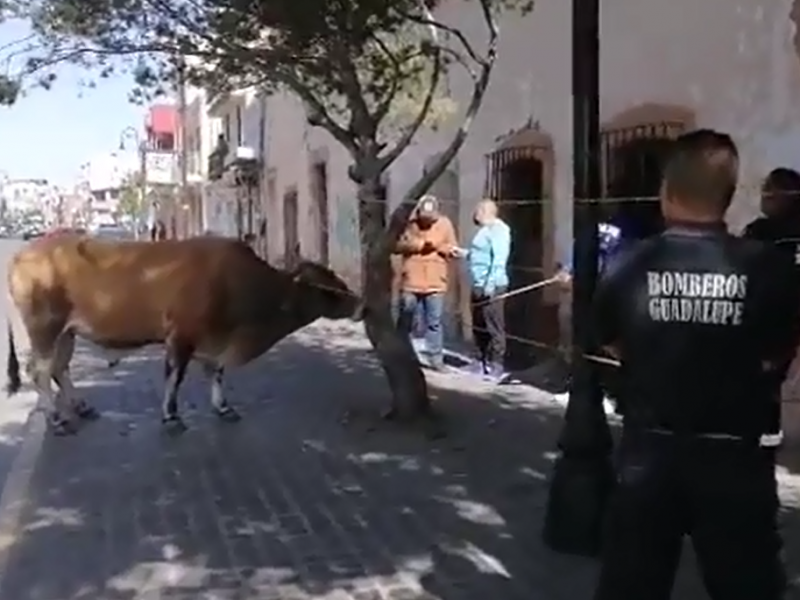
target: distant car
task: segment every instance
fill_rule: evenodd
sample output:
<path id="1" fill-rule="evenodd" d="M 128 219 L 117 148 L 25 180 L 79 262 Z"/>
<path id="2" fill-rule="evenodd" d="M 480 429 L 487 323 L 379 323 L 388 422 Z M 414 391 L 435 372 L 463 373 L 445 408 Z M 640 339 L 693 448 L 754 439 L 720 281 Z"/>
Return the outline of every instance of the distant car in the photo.
<path id="1" fill-rule="evenodd" d="M 94 236 L 102 239 L 119 240 L 130 240 L 134 238 L 133 232 L 125 228 L 117 226 L 101 226 L 90 233 Z"/>
<path id="2" fill-rule="evenodd" d="M 45 238 L 46 237 L 51 237 L 57 235 L 69 233 L 71 234 L 84 235 L 86 234 L 86 230 L 82 228 L 59 227 L 50 230 L 43 234 Z"/>
<path id="3" fill-rule="evenodd" d="M 38 238 L 44 235 L 43 231 L 36 229 L 27 229 L 22 232 L 22 236 L 23 240 L 29 240 Z"/>

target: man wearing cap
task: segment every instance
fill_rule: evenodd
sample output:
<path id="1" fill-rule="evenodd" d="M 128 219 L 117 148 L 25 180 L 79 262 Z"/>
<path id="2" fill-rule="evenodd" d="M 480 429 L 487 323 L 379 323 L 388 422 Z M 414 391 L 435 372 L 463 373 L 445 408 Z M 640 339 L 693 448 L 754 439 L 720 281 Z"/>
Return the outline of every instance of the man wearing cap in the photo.
<path id="1" fill-rule="evenodd" d="M 430 367 L 436 370 L 444 370 L 443 349 L 443 324 L 444 297 L 448 287 L 449 261 L 457 244 L 453 223 L 440 213 L 438 200 L 433 196 L 429 195 L 422 198 L 404 233 L 399 240 L 396 251 L 401 255 L 401 277 L 398 328 L 410 335 L 414 325 L 414 316 L 419 306 L 424 321 L 427 353 Z"/>

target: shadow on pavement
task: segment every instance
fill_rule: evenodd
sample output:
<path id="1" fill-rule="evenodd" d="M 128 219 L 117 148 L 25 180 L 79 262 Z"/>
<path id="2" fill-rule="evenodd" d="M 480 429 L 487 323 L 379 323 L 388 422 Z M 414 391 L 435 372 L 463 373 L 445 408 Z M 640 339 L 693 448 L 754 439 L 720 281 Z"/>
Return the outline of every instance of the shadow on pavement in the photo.
<path id="1" fill-rule="evenodd" d="M 208 386 L 197 371 L 188 378 L 181 398 L 190 429 L 180 438 L 167 438 L 160 429 L 161 364 L 157 353 L 129 358 L 113 371 L 102 370 L 99 360 L 83 356 L 92 383 L 85 388 L 86 397 L 104 411 L 104 418 L 68 439 L 47 438 L 34 473 L 28 503 L 0 587 L 0 597 L 39 600 L 225 599 L 229 598 L 447 600 L 579 600 L 590 597 L 596 566 L 594 562 L 553 554 L 540 541 L 547 482 L 562 412 L 546 396 L 526 387 L 495 388 L 457 374 L 432 377 L 437 406 L 447 418 L 448 437 L 432 442 L 417 432 L 377 421 L 376 415 L 386 404 L 389 391 L 360 331 L 324 322 L 289 339 L 265 357 L 229 377 L 229 396 L 246 418 L 232 426 L 217 422 L 208 411 Z M 800 521 L 794 508 L 785 512 L 785 528 L 795 538 L 786 547 L 795 577 L 800 576 Z M 704 599 L 692 570 L 685 568 L 673 597 L 688 600 Z"/>

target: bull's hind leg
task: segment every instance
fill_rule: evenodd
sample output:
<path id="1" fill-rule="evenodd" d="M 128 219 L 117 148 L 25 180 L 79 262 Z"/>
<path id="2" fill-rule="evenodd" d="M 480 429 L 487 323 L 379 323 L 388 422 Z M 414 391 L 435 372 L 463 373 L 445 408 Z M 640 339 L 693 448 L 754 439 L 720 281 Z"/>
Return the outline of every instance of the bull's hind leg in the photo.
<path id="1" fill-rule="evenodd" d="M 223 384 L 224 368 L 213 361 L 207 360 L 201 360 L 204 372 L 211 380 L 211 401 L 212 407 L 216 415 L 224 422 L 236 422 L 241 420 L 241 416 L 229 403 L 224 393 Z"/>
<path id="2" fill-rule="evenodd" d="M 53 379 L 59 387 L 62 395 L 67 405 L 78 418 L 89 421 L 98 419 L 100 415 L 98 411 L 79 396 L 71 378 L 69 367 L 74 352 L 75 342 L 75 335 L 71 332 L 64 332 L 57 340 L 54 353 L 53 366 Z"/>
<path id="3" fill-rule="evenodd" d="M 192 353 L 190 349 L 169 340 L 166 345 L 165 372 L 166 385 L 162 405 L 162 422 L 167 432 L 174 435 L 184 432 L 187 428 L 179 414 L 177 401 L 179 389 L 184 377 Z"/>
<path id="4" fill-rule="evenodd" d="M 45 318 L 39 318 L 35 315 L 29 314 L 22 316 L 31 344 L 31 350 L 27 368 L 38 396 L 39 407 L 46 413 L 49 427 L 52 433 L 59 436 L 76 433 L 77 428 L 71 417 L 71 413 L 65 405 L 63 393 L 54 391 L 50 380 L 54 378 L 54 365 L 56 364 L 57 342 L 63 330 L 64 322 L 58 318 L 55 311 L 49 310 Z"/>
<path id="5" fill-rule="evenodd" d="M 39 407 L 45 412 L 50 430 L 54 435 L 61 436 L 77 433 L 77 428 L 74 422 L 70 417 L 70 412 L 64 404 L 64 394 L 60 391 L 54 391 L 51 384 L 54 373 L 53 368 L 54 360 L 52 346 L 45 350 L 46 346 L 42 344 L 37 344 L 35 338 L 32 337 L 33 346 L 28 366 L 28 371 L 39 398 Z"/>
<path id="6" fill-rule="evenodd" d="M 30 372 L 34 386 L 39 397 L 39 404 L 46 413 L 49 426 L 53 434 L 60 436 L 73 434 L 77 432 L 77 427 L 70 417 L 67 408 L 64 404 L 64 394 L 59 391 L 55 392 L 51 385 L 53 359 L 46 356 L 37 355 L 34 350 L 30 364 Z"/>

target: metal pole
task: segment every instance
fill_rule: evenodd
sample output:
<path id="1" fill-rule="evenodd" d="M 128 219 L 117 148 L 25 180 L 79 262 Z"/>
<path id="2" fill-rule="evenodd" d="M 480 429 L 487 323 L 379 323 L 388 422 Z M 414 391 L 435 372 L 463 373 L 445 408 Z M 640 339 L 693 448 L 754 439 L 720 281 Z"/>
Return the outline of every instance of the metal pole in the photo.
<path id="1" fill-rule="evenodd" d="M 248 235 L 252 235 L 254 232 L 254 208 L 253 187 L 252 181 L 248 178 L 246 190 L 248 207 L 247 208 L 247 231 Z"/>
<path id="2" fill-rule="evenodd" d="M 183 225 L 182 229 L 186 238 L 189 234 L 188 229 L 188 223 L 183 206 L 189 202 L 188 193 L 188 149 L 186 145 L 187 131 L 186 117 L 187 113 L 186 81 L 185 72 L 186 66 L 182 56 L 180 57 L 178 67 L 178 102 L 179 128 L 179 150 L 180 172 L 180 191 L 178 197 L 179 210 L 177 212 L 180 216 Z"/>
<path id="3" fill-rule="evenodd" d="M 244 223 L 243 210 L 242 191 L 242 187 L 237 180 L 235 189 L 236 199 L 236 220 L 237 238 L 241 241 L 244 237 Z"/>
<path id="4" fill-rule="evenodd" d="M 584 354 L 592 350 L 591 303 L 597 277 L 598 253 L 597 229 L 599 208 L 596 202 L 586 202 L 601 198 L 601 166 L 599 120 L 599 0 L 572 0 L 572 58 L 574 205 L 574 271 L 572 312 L 574 349 L 572 359 L 572 387 L 558 446 L 561 454 L 555 464 L 549 495 L 543 534 L 545 543 L 553 550 L 585 556 L 596 556 L 600 549 L 604 510 L 613 481 L 611 462 L 612 442 L 596 368 L 584 358 Z"/>
<path id="5" fill-rule="evenodd" d="M 139 143 L 140 163 L 140 193 L 141 199 L 139 208 L 135 220 L 136 239 L 138 239 L 141 224 L 140 221 L 142 215 L 142 211 L 150 211 L 150 208 L 148 204 L 147 173 L 147 148 L 145 140 Z"/>

